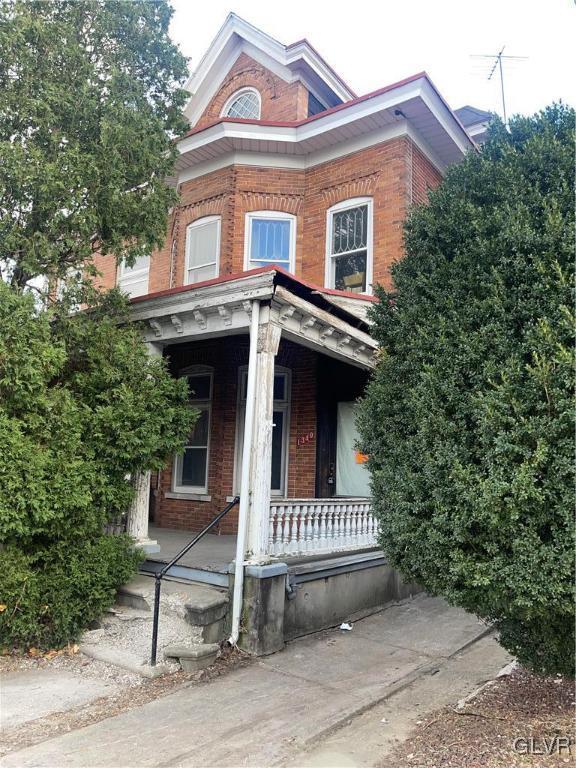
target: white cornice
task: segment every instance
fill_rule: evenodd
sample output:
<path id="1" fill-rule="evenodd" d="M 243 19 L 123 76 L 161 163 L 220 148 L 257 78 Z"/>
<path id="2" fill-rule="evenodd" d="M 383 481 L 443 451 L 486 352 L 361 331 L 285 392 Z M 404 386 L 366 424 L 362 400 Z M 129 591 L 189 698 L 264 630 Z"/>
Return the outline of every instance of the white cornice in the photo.
<path id="1" fill-rule="evenodd" d="M 261 151 L 230 151 L 212 160 L 206 161 L 182 170 L 178 176 L 178 183 L 184 183 L 232 165 L 303 170 L 314 167 L 323 163 L 338 159 L 401 136 L 408 136 L 443 176 L 446 170 L 446 164 L 441 161 L 415 128 L 406 121 L 401 120 L 383 128 L 340 143 L 328 148 L 304 155 L 273 153 Z"/>
<path id="2" fill-rule="evenodd" d="M 238 150 L 289 156 L 293 158 L 299 156 L 313 158 L 304 162 L 304 167 L 322 162 L 333 157 L 343 156 L 354 150 L 354 141 L 360 146 L 378 142 L 377 133 L 373 127 L 375 122 L 388 122 L 383 131 L 390 126 L 392 131 L 400 130 L 395 127 L 405 121 L 397 118 L 398 113 L 407 121 L 412 137 L 438 169 L 443 173 L 447 166 L 460 158 L 475 145 L 424 75 L 407 83 L 301 123 L 280 125 L 253 122 L 221 121 L 203 130 L 190 135 L 178 141 L 178 148 L 182 159 L 178 163 L 180 174 L 188 166 L 195 166 L 205 160 L 207 151 L 215 157 Z M 356 137 L 350 139 L 350 132 L 356 132 Z M 290 160 L 291 168 L 298 164 Z"/>
<path id="3" fill-rule="evenodd" d="M 161 346 L 248 332 L 252 300 L 271 300 L 271 320 L 281 328 L 283 335 L 299 344 L 368 370 L 374 366 L 377 343 L 369 334 L 343 319 L 296 295 L 286 288 L 275 284 L 275 272 L 268 272 L 157 296 L 131 303 L 131 318 L 141 323 L 144 341 Z"/>

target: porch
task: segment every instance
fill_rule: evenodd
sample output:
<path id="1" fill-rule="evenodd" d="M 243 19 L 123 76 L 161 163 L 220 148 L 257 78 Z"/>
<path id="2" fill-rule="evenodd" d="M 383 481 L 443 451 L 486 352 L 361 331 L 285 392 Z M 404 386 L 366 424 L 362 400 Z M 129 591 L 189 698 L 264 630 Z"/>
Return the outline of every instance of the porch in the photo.
<path id="1" fill-rule="evenodd" d="M 365 498 L 336 500 L 330 499 L 277 499 L 270 504 L 268 551 L 272 560 L 283 560 L 289 567 L 300 566 L 333 558 L 348 557 L 352 562 L 356 554 L 359 562 L 367 552 L 378 552 L 377 537 L 377 523 L 372 514 L 370 501 Z M 172 574 L 181 578 L 214 584 L 220 586 L 228 586 L 230 567 L 236 556 L 237 536 L 229 533 L 207 534 L 189 553 L 182 557 Z M 177 555 L 198 531 L 164 528 L 150 524 L 148 535 L 158 543 L 160 551 L 149 556 L 142 569 L 151 573 Z"/>
<path id="2" fill-rule="evenodd" d="M 184 451 L 153 478 L 142 476 L 127 528 L 149 554 L 143 569 L 155 574 L 236 497 L 240 502 L 169 571 L 168 575 L 232 588 L 232 643 L 238 639 L 242 604 L 252 613 L 246 620 L 246 646 L 259 654 L 281 646 L 284 637 L 330 624 L 340 616 L 377 604 L 399 592 L 377 543 L 377 524 L 372 512 L 365 458 L 358 450 L 354 408 L 375 363 L 376 347 L 365 316 L 366 299 L 328 295 L 278 270 L 267 269 L 134 300 L 134 319 L 143 321 L 144 337 L 151 353 L 166 356 L 173 375 L 188 380 L 191 405 L 200 415 Z"/>

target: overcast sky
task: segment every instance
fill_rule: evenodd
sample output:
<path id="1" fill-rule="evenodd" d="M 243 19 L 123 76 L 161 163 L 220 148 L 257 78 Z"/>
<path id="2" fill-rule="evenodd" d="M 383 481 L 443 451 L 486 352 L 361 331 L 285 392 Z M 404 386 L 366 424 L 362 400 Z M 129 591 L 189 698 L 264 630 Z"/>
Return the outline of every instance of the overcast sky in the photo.
<path id="1" fill-rule="evenodd" d="M 496 53 L 505 45 L 505 54 L 529 57 L 525 60 L 509 60 L 504 65 L 507 115 L 518 112 L 530 114 L 557 99 L 576 104 L 575 72 L 576 10 L 575 0 L 393 0 L 347 0 L 293 0 L 283 3 L 273 0 L 171 0 L 175 10 L 171 34 L 190 61 L 191 71 L 195 68 L 230 10 L 285 44 L 306 37 L 359 96 L 425 69 L 452 108 L 468 104 L 501 113 L 500 79 L 487 80 L 491 65 L 490 60 L 475 58 L 471 55 Z"/>

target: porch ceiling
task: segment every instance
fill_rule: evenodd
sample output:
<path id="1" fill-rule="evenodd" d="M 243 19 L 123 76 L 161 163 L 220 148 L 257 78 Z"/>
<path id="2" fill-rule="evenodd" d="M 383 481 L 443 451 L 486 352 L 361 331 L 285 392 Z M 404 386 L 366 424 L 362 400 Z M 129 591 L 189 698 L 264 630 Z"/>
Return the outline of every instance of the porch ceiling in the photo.
<path id="1" fill-rule="evenodd" d="M 365 369 L 374 368 L 377 343 L 362 327 L 367 327 L 359 318 L 349 314 L 349 321 L 345 311 L 337 308 L 325 309 L 313 302 L 318 300 L 309 288 L 311 302 L 276 281 L 277 271 L 268 271 L 263 273 L 248 275 L 222 282 L 217 282 L 183 291 L 169 291 L 148 297 L 133 304 L 132 313 L 133 320 L 142 322 L 144 341 L 163 346 L 241 333 L 248 333 L 251 316 L 252 302 L 257 299 L 270 305 L 269 322 L 279 326 L 283 336 L 301 345 Z M 295 287 L 303 288 L 294 279 Z"/>

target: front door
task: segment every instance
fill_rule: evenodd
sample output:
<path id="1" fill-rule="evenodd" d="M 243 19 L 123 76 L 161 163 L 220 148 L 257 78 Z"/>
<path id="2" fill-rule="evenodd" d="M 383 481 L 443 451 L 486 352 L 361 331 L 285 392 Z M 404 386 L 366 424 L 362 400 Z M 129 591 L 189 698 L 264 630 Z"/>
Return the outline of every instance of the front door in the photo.
<path id="1" fill-rule="evenodd" d="M 274 393 L 272 445 L 271 480 L 271 494 L 277 496 L 284 496 L 286 492 L 286 479 L 287 469 L 290 404 L 290 370 L 276 367 L 274 377 Z M 247 376 L 247 368 L 243 367 L 239 373 L 239 395 L 237 415 L 235 477 L 235 488 L 238 493 L 242 469 L 242 453 L 246 404 Z"/>

